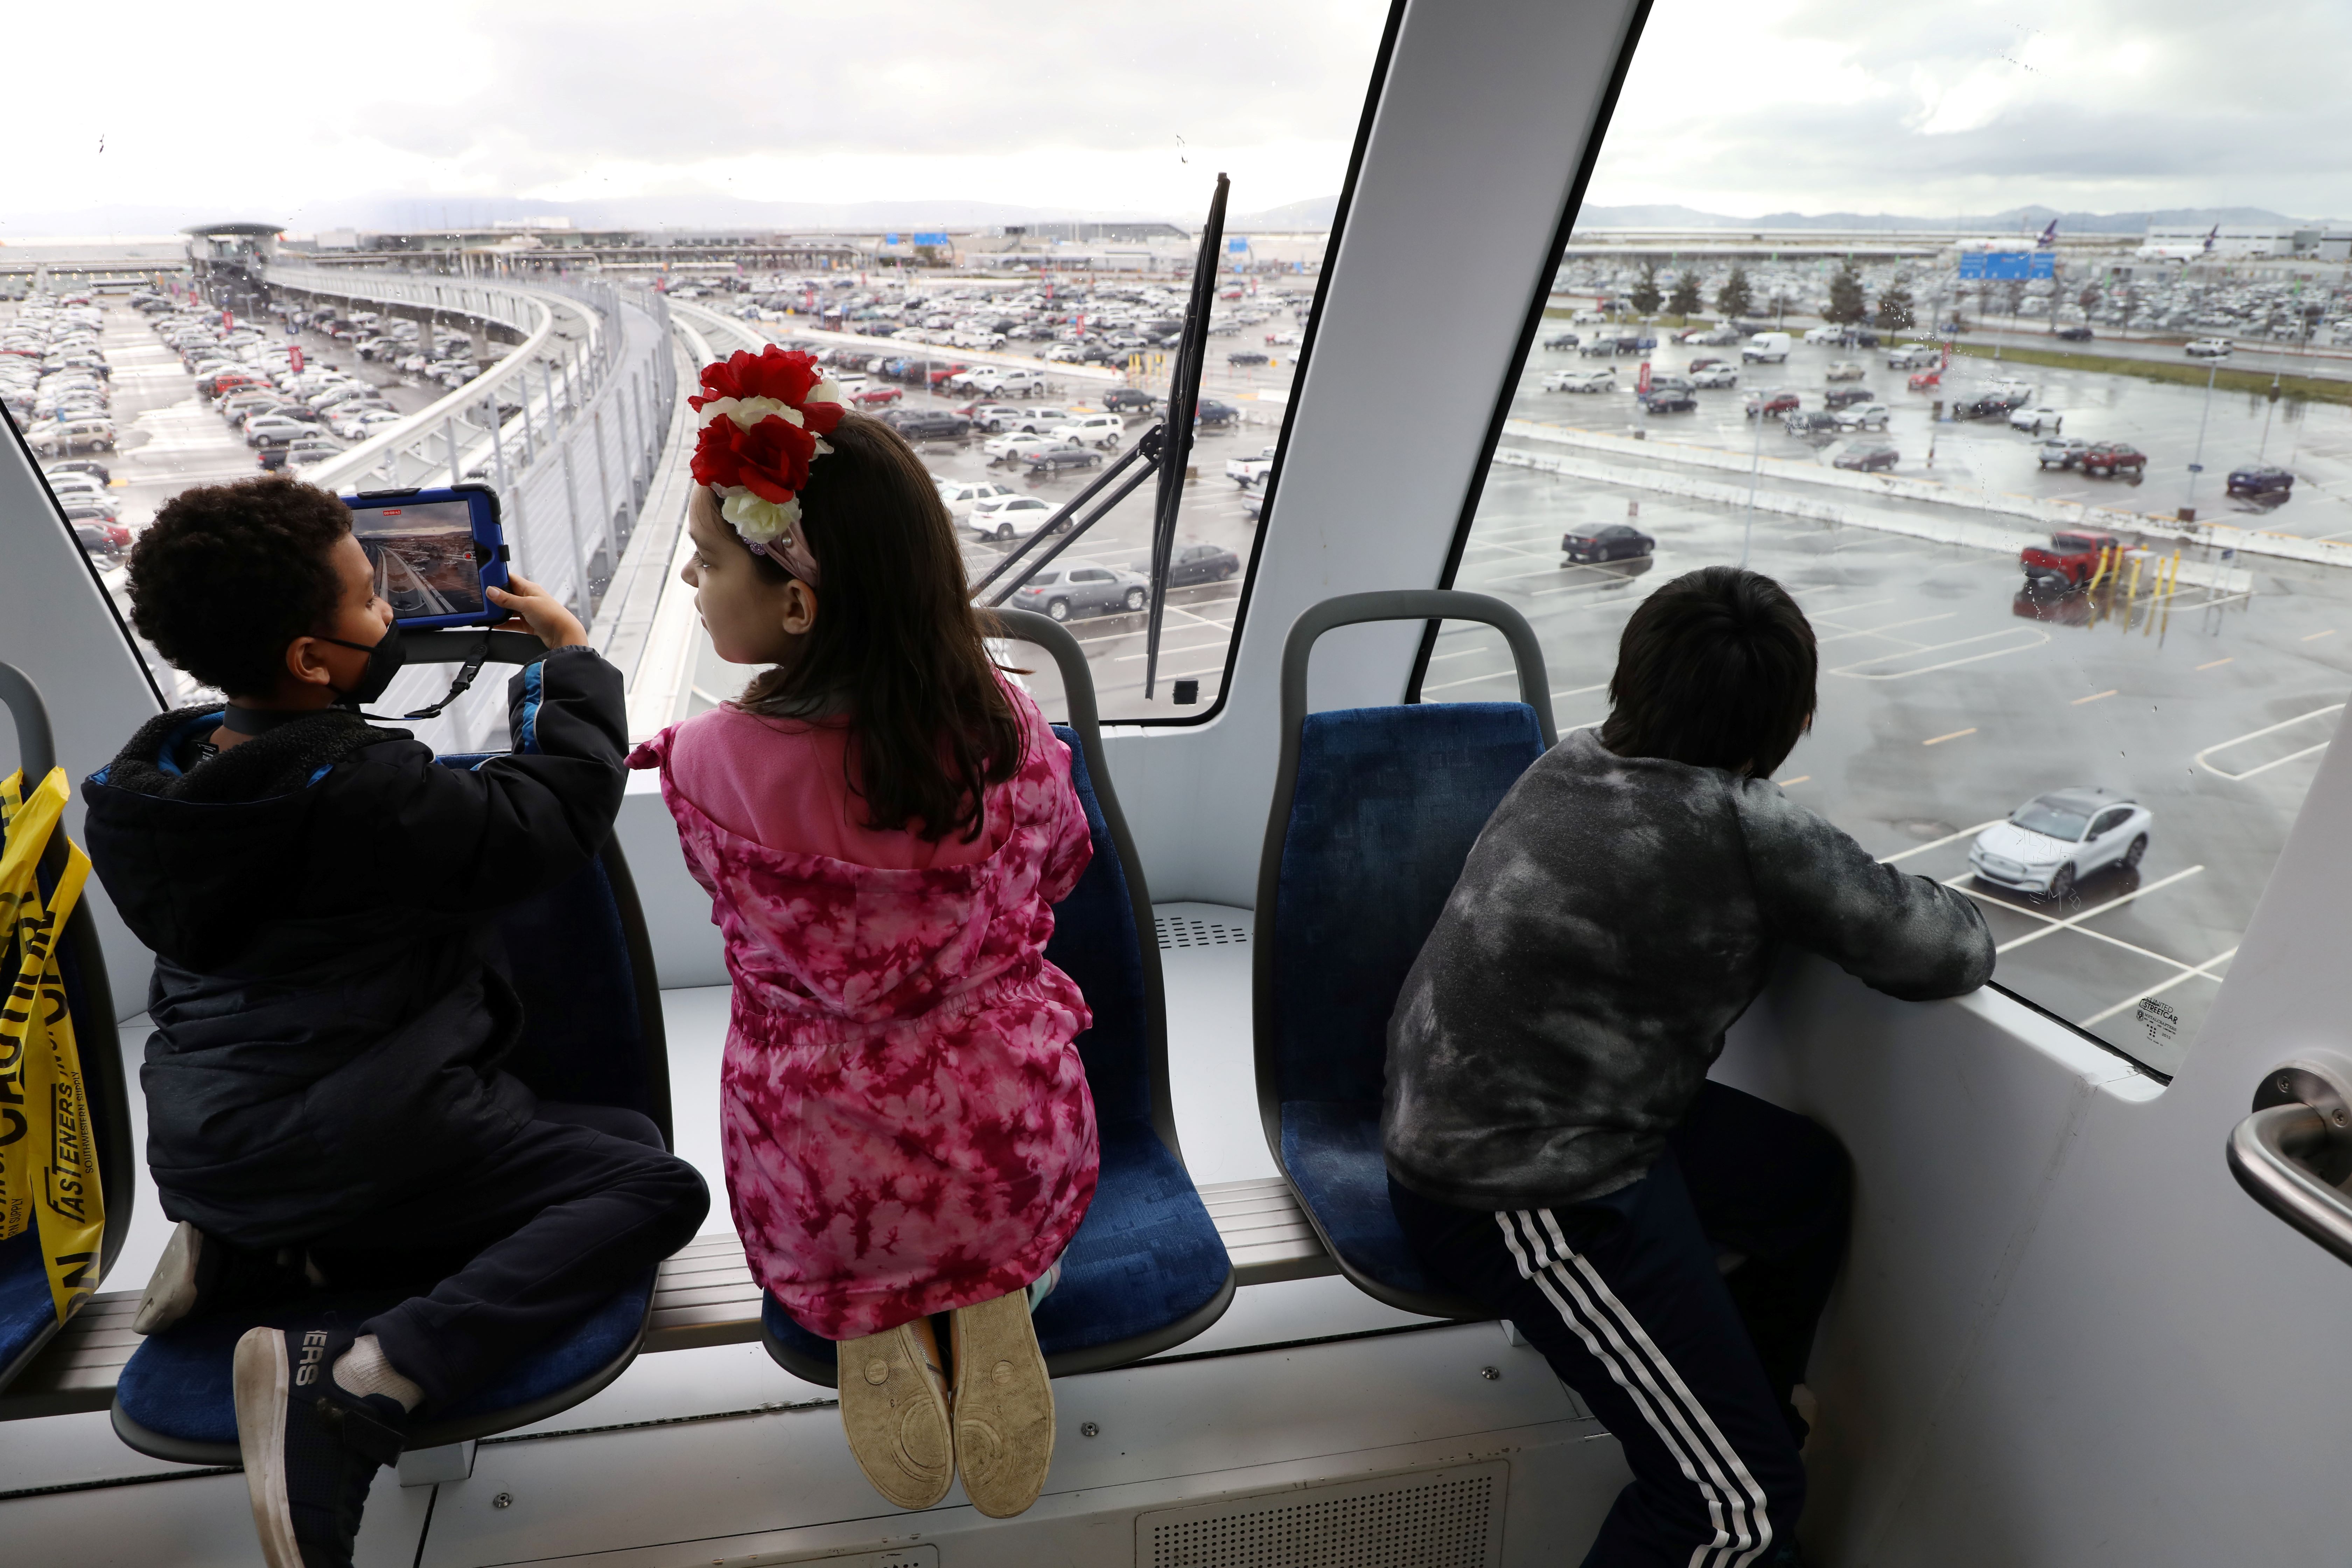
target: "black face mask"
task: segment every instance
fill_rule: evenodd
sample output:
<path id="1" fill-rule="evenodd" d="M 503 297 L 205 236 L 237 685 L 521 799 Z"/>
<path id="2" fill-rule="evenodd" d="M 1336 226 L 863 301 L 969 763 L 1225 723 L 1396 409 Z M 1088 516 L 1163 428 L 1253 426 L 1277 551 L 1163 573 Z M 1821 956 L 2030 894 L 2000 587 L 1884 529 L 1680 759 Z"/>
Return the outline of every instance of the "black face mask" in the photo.
<path id="1" fill-rule="evenodd" d="M 403 668 L 406 658 L 401 626 L 396 621 L 388 626 L 383 637 L 374 645 L 362 645 L 324 636 L 318 639 L 366 653 L 370 657 L 359 679 L 349 689 L 331 688 L 337 700 L 336 706 L 355 710 L 378 700 Z"/>

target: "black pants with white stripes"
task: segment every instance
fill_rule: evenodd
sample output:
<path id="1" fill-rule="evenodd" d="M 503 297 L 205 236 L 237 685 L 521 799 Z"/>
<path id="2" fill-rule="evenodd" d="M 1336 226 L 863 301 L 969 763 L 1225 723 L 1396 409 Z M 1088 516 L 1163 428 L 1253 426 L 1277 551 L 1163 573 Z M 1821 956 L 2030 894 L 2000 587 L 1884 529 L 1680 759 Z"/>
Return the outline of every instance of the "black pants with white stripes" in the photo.
<path id="1" fill-rule="evenodd" d="M 1587 1568 L 1674 1564 L 1675 1568 L 1741 1568 L 1790 1561 L 1805 1485 L 1798 1452 L 1805 1427 L 1790 1405 L 1845 1242 L 1851 1180 L 1843 1150 L 1814 1122 L 1710 1081 L 1659 1160 L 1640 1181 L 1598 1200 L 1548 1209 L 1489 1212 L 1435 1203 L 1390 1181 L 1391 1198 L 1407 1236 L 1434 1273 L 1515 1324 L 1620 1441 L 1635 1479 L 1620 1495 L 1583 1562 Z"/>

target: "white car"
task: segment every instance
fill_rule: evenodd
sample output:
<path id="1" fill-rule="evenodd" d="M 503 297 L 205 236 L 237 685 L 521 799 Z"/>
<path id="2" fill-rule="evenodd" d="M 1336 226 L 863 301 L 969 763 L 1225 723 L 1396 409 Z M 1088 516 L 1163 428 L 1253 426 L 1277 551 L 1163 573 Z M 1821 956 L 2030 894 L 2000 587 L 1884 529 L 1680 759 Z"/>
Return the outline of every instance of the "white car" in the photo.
<path id="1" fill-rule="evenodd" d="M 1694 388 L 1731 388 L 1738 386 L 1739 372 L 1737 367 L 1727 364 L 1719 364 L 1706 367 L 1689 373 L 1689 378 Z"/>
<path id="2" fill-rule="evenodd" d="M 2102 788 L 2076 787 L 2040 795 L 1979 836 L 1968 857 L 1976 878 L 1998 886 L 2060 899 L 2069 895 L 2081 879 L 2110 867 L 2136 870 L 2147 847 L 2154 819 L 2146 807 Z"/>
<path id="3" fill-rule="evenodd" d="M 2012 428 L 2037 434 L 2046 427 L 2056 431 L 2063 423 L 2063 411 L 2045 406 L 2032 406 L 2017 408 L 2009 416 L 2009 423 Z"/>
<path id="4" fill-rule="evenodd" d="M 983 443 L 982 449 L 992 464 L 1024 461 L 1034 452 L 1063 444 L 1060 438 L 1049 433 L 1036 432 L 1023 432 L 998 437 Z"/>
<path id="5" fill-rule="evenodd" d="M 2221 358 L 2229 356 L 2232 351 L 2232 345 L 2227 339 L 2210 338 L 2191 342 L 2185 346 L 2185 353 L 2190 357 Z"/>
<path id="6" fill-rule="evenodd" d="M 1599 393 L 1613 390 L 1615 385 L 1614 371 L 1611 369 L 1588 371 L 1565 370 L 1553 373 L 1544 377 L 1541 385 L 1543 392 Z"/>
<path id="7" fill-rule="evenodd" d="M 1802 334 L 1802 342 L 1809 344 L 1829 344 L 1841 342 L 1850 329 L 1838 325 L 1823 325 L 1809 330 Z"/>
<path id="8" fill-rule="evenodd" d="M 951 516 L 961 518 L 975 503 L 1003 498 L 1013 497 L 1019 493 L 1010 487 L 990 481 L 958 481 L 942 479 L 936 483 L 941 500 L 948 506 Z"/>
<path id="9" fill-rule="evenodd" d="M 1885 429 L 1891 412 L 1884 404 L 1867 403 L 1848 405 L 1834 412 L 1836 426 L 1842 430 L 1857 430 L 1866 428 Z"/>
<path id="10" fill-rule="evenodd" d="M 1124 418 L 1116 413 L 1084 414 L 1055 428 L 1052 434 L 1062 440 L 1108 450 L 1118 446 L 1124 440 L 1126 426 Z"/>
<path id="11" fill-rule="evenodd" d="M 975 503 L 961 521 L 965 528 L 978 538 L 1005 541 L 1031 536 L 1061 510 L 1053 503 L 1036 496 L 1009 493 Z"/>

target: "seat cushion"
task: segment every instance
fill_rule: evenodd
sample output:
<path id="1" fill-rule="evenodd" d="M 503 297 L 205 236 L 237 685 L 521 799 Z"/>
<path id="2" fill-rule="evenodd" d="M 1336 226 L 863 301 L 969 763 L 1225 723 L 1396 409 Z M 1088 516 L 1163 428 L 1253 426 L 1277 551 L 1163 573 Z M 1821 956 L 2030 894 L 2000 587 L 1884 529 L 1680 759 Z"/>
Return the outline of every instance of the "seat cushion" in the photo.
<path id="1" fill-rule="evenodd" d="M 1449 1297 L 1452 1293 L 1431 1276 L 1400 1227 L 1391 1204 L 1381 1136 L 1379 1101 L 1292 1101 L 1283 1103 L 1281 1116 L 1283 1163 L 1301 1197 L 1339 1256 L 1356 1271 L 1393 1289 L 1418 1295 Z"/>
<path id="2" fill-rule="evenodd" d="M 233 1444 L 236 1441 L 232 1384 L 234 1348 L 241 1334 L 255 1326 L 354 1328 L 400 1298 L 376 1292 L 366 1297 L 312 1297 L 268 1313 L 240 1312 L 194 1319 L 142 1341 L 117 1381 L 116 1404 L 134 1423 L 162 1436 L 192 1443 Z M 507 1374 L 446 1408 L 424 1412 L 428 1426 L 475 1420 L 539 1404 L 593 1376 L 627 1351 L 641 1332 L 655 1283 L 650 1270 L 640 1282 L 616 1294 L 572 1332 L 540 1348 L 509 1369 Z"/>
<path id="3" fill-rule="evenodd" d="M 1181 1166 L 1145 1121 L 1127 1121 L 1101 1126 L 1102 1165 L 1093 1203 L 1064 1257 L 1061 1280 L 1035 1314 L 1039 1343 L 1048 1358 L 1105 1346 L 1164 1329 L 1209 1305 L 1225 1287 L 1232 1265 L 1205 1205 Z M 823 1366 L 833 1359 L 834 1344 L 797 1324 L 770 1296 L 762 1308 L 767 1334 L 801 1361 Z"/>
<path id="4" fill-rule="evenodd" d="M 6 1373 L 55 1327 L 54 1307 L 35 1228 L 30 1228 L 0 1245 L 0 1374 Z"/>
<path id="5" fill-rule="evenodd" d="M 1082 1058 L 1098 1121 L 1148 1120 L 1151 1113 L 1150 1006 L 1129 888 L 1116 844 L 1099 804 L 1078 736 L 1066 726 L 1055 726 L 1055 732 L 1069 748 L 1072 784 L 1080 799 L 1091 830 L 1094 856 L 1075 888 L 1055 908 L 1055 928 L 1045 956 L 1078 984 L 1093 1015 L 1093 1025 L 1075 1041 Z"/>

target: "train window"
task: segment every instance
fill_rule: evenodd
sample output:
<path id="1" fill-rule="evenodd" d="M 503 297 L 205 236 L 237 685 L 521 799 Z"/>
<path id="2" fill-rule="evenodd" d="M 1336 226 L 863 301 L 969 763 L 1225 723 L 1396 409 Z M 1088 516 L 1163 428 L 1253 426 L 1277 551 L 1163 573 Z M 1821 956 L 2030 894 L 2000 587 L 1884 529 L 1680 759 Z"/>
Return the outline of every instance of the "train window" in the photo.
<path id="1" fill-rule="evenodd" d="M 1232 175 L 1193 483 L 1186 489 L 1156 698 L 1143 699 L 1142 617 L 1130 607 L 1150 531 L 1151 486 L 1126 500 L 1061 562 L 1118 577 L 1122 592 L 1014 596 L 1068 621 L 1092 656 L 1106 717 L 1190 720 L 1214 708 L 1252 555 L 1266 444 L 1277 439 L 1389 5 L 1387 0 L 1208 5 L 1161 16 L 1078 7 L 1039 32 L 983 5 L 958 6 L 875 47 L 806 53 L 807 37 L 838 30 L 835 10 L 725 5 L 675 37 L 646 30 L 642 8 L 435 0 L 404 28 L 357 16 L 307 23 L 300 53 L 365 61 L 325 97 L 259 85 L 247 42 L 221 33 L 135 33 L 110 46 L 114 90 L 96 100 L 62 75 L 20 84 L 16 107 L 44 126 L 45 154 L 18 161 L 0 211 L 0 406 L 25 435 L 100 576 L 120 598 L 123 555 L 163 500 L 184 487 L 280 468 L 344 491 L 476 481 L 499 488 L 520 568 L 568 598 L 632 678 L 633 721 L 648 727 L 731 695 L 746 673 L 718 662 L 687 615 L 660 612 L 683 514 L 679 362 L 778 342 L 824 352 L 857 404 L 898 423 L 945 486 L 976 578 L 1117 458 L 1154 417 L 1214 175 Z M 297 132 L 257 152 L 247 117 L 185 114 L 191 80 L 247 80 Z M 59 12 L 24 19 L 12 35 L 26 57 L 74 58 L 88 23 Z M 500 703 L 484 691 L 420 731 L 461 748 L 496 738 Z M 433 700 L 446 681 L 412 670 L 384 700 L 393 710 Z M 150 658 L 168 701 L 203 696 Z"/>
<path id="2" fill-rule="evenodd" d="M 2340 175 L 2274 157 L 2279 82 L 2212 71 L 2205 23 L 2138 26 L 2123 67 L 2094 11 L 1964 22 L 1928 39 L 1892 15 L 1818 28 L 1819 16 L 1657 0 L 1507 400 L 1507 419 L 1450 581 L 1520 606 L 1544 638 L 1561 730 L 1600 722 L 1622 623 L 1655 584 L 1706 563 L 1746 563 L 1783 582 L 1812 618 L 1822 655 L 1818 721 L 1780 773 L 1780 785 L 1893 863 L 1962 889 L 1984 909 L 2000 950 L 1996 984 L 2164 1074 L 2194 1042 L 2352 688 L 2352 228 L 2317 216 L 2352 205 Z M 1424 700 L 1483 699 L 1510 689 L 1508 656 L 1484 628 L 1444 626 L 1418 687 Z"/>

